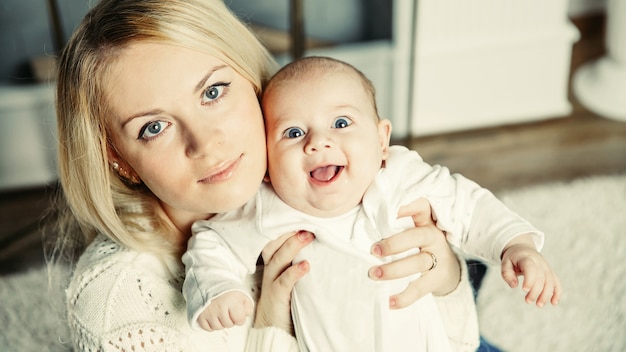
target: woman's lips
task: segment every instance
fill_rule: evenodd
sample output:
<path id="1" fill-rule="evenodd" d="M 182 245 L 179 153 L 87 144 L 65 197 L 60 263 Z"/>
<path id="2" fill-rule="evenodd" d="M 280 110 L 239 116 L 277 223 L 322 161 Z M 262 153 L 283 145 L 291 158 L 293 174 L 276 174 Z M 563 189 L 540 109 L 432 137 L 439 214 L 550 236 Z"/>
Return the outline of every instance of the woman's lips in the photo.
<path id="1" fill-rule="evenodd" d="M 203 178 L 198 181 L 200 183 L 217 183 L 222 182 L 230 178 L 238 167 L 243 156 L 242 154 L 238 159 L 233 160 L 225 161 L 209 171 L 207 176 Z"/>

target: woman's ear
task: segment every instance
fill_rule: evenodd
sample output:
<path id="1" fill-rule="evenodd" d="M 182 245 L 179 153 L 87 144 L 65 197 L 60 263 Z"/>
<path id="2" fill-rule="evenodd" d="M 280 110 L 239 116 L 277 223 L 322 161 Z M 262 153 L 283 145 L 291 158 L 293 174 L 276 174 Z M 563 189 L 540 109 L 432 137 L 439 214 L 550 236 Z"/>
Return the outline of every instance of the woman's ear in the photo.
<path id="1" fill-rule="evenodd" d="M 109 165 L 112 167 L 115 162 L 118 162 L 118 164 L 120 159 L 121 159 L 114 147 L 112 147 L 110 143 L 107 143 L 107 157 Z"/>
<path id="2" fill-rule="evenodd" d="M 119 154 L 111 144 L 107 144 L 107 157 L 109 165 L 113 170 L 122 180 L 129 184 L 134 185 L 141 183 L 141 180 L 134 170 L 124 161 Z"/>
<path id="3" fill-rule="evenodd" d="M 379 140 L 381 147 L 383 160 L 386 160 L 389 155 L 389 148 L 392 128 L 391 121 L 387 119 L 381 119 L 378 123 L 378 128 Z"/>

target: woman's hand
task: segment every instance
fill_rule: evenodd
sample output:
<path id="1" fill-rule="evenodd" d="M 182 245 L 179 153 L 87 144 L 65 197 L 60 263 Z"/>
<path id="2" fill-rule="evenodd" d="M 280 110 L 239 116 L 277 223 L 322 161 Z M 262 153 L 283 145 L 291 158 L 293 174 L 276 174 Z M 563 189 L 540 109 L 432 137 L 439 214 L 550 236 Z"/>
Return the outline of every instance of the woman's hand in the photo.
<path id="1" fill-rule="evenodd" d="M 310 267 L 307 261 L 291 264 L 300 250 L 314 240 L 314 234 L 302 231 L 295 234 L 284 235 L 266 245 L 262 252 L 262 256 L 265 263 L 260 297 L 257 305 L 254 326 L 258 328 L 273 326 L 279 327 L 293 334 L 293 327 L 291 317 L 291 309 L 290 305 L 291 293 L 296 282 L 308 272 Z"/>
<path id="2" fill-rule="evenodd" d="M 368 275 L 375 280 L 389 280 L 408 276 L 419 272 L 423 274 L 420 278 L 410 283 L 404 291 L 390 297 L 389 302 L 390 308 L 394 309 L 406 307 L 427 294 L 432 293 L 439 296 L 448 294 L 454 290 L 460 281 L 461 270 L 458 258 L 451 249 L 446 240 L 444 233 L 435 226 L 429 202 L 422 198 L 399 209 L 398 218 L 411 216 L 416 227 L 402 232 L 375 243 L 372 247 L 372 254 L 381 257 L 400 253 L 415 248 L 419 248 L 420 252 L 383 265 L 371 268 Z"/>

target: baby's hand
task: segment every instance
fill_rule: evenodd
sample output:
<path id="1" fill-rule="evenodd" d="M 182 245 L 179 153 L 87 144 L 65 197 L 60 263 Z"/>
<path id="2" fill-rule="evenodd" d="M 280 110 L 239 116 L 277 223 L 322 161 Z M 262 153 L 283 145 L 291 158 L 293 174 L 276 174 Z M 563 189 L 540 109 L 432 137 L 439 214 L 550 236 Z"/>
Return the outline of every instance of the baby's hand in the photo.
<path id="1" fill-rule="evenodd" d="M 253 311 L 253 305 L 249 297 L 243 293 L 238 291 L 229 291 L 215 298 L 203 312 L 197 317 L 197 322 L 202 329 L 209 331 L 219 330 L 232 327 L 236 325 L 243 325 L 247 317 L 252 315 Z"/>
<path id="2" fill-rule="evenodd" d="M 525 299 L 527 303 L 536 302 L 537 307 L 542 307 L 549 301 L 554 305 L 559 303 L 561 292 L 561 285 L 560 281 L 545 259 L 535 248 L 534 244 L 522 243 L 517 243 L 508 245 L 503 252 L 501 268 L 501 273 L 504 280 L 510 287 L 515 288 L 518 284 L 518 275 L 524 276 L 522 287 L 523 291 L 527 292 Z"/>

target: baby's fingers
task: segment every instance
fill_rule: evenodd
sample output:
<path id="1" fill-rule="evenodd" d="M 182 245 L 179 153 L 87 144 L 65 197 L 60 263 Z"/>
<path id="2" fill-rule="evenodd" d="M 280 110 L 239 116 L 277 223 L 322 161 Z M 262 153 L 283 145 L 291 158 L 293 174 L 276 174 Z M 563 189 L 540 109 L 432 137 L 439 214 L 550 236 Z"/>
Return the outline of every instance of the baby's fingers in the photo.
<path id="1" fill-rule="evenodd" d="M 527 293 L 525 297 L 526 303 L 530 303 L 537 302 L 537 305 L 540 306 L 538 299 L 542 293 L 547 291 L 545 277 L 538 275 L 534 275 L 534 273 L 529 273 L 524 276 L 522 286 L 522 290 Z"/>
<path id="2" fill-rule="evenodd" d="M 551 304 L 553 305 L 557 305 L 560 301 L 562 292 L 562 288 L 561 283 L 559 278 L 555 275 L 554 277 L 555 281 L 555 287 L 554 292 L 551 299 Z"/>
<path id="3" fill-rule="evenodd" d="M 515 270 L 513 263 L 510 261 L 503 261 L 501 265 L 501 275 L 504 281 L 512 288 L 513 288 L 517 287 L 518 283 L 517 273 Z"/>
<path id="4" fill-rule="evenodd" d="M 246 299 L 242 304 L 234 307 L 229 310 L 229 318 L 228 320 L 234 324 L 239 326 L 243 325 L 246 321 L 247 317 L 252 315 L 253 311 L 253 307 L 251 302 Z"/>
<path id="5" fill-rule="evenodd" d="M 541 269 L 541 263 L 539 263 L 531 257 L 527 257 L 520 260 L 518 264 L 519 273 L 524 276 L 522 284 L 522 290 L 527 293 L 524 300 L 528 303 L 532 303 L 537 301 L 541 294 L 549 289 L 548 287 L 552 286 L 551 281 L 547 281 L 545 269 Z M 536 303 L 539 307 L 539 302 Z"/>
<path id="6" fill-rule="evenodd" d="M 557 305 L 560 300 L 561 292 L 562 290 L 560 281 L 557 277 L 553 275 L 546 278 L 546 281 L 542 292 L 537 301 L 537 306 L 542 307 L 549 302 L 554 305 Z"/>
<path id="7" fill-rule="evenodd" d="M 197 320 L 198 325 L 204 330 L 211 332 L 213 331 L 210 324 L 209 324 L 208 320 L 201 317 L 200 316 Z"/>
<path id="8" fill-rule="evenodd" d="M 228 327 L 223 324 L 223 319 L 217 316 L 211 316 L 209 317 L 199 317 L 197 320 L 198 325 L 203 329 L 210 332 L 217 330 L 220 330 L 225 328 Z"/>
<path id="9" fill-rule="evenodd" d="M 550 299 L 553 295 L 554 291 L 554 284 L 550 282 L 546 281 L 546 283 L 543 288 L 543 289 L 538 298 L 536 302 L 537 307 L 543 307 Z"/>

